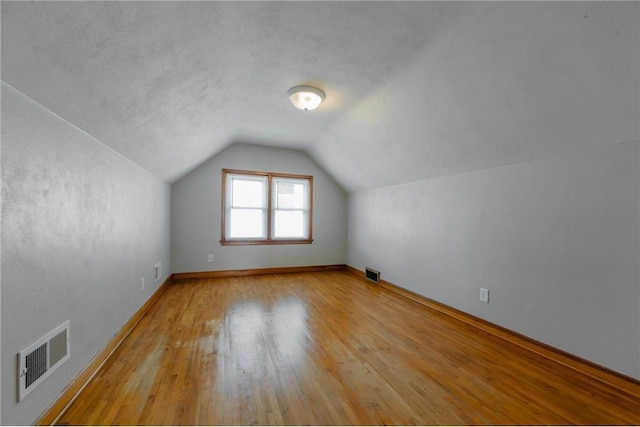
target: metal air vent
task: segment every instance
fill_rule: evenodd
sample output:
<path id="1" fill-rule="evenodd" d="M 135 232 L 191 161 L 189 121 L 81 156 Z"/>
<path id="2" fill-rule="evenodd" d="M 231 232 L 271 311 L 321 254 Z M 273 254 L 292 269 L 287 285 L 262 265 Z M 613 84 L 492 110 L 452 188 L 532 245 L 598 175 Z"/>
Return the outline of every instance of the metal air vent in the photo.
<path id="1" fill-rule="evenodd" d="M 70 357 L 70 321 L 65 322 L 25 349 L 18 354 L 18 401 L 20 401 L 40 384 Z"/>
<path id="2" fill-rule="evenodd" d="M 379 283 L 380 276 L 380 272 L 372 269 L 368 267 L 366 267 L 365 274 L 365 276 L 367 279 L 376 283 Z"/>

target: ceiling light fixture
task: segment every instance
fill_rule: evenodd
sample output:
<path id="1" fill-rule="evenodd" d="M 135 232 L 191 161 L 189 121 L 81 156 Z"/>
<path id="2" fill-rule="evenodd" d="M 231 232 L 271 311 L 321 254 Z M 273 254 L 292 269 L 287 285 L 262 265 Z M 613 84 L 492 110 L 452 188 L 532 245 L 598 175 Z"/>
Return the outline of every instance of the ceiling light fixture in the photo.
<path id="1" fill-rule="evenodd" d="M 297 86 L 290 89 L 287 94 L 292 104 L 297 108 L 304 111 L 308 111 L 316 109 L 325 98 L 325 95 L 323 91 L 317 88 L 309 86 Z"/>

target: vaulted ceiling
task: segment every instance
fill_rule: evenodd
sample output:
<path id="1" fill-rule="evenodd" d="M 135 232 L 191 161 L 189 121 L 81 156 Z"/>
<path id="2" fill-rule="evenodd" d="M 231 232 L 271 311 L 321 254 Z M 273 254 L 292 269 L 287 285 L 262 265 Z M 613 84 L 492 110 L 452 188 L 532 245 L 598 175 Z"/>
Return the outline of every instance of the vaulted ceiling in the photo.
<path id="1" fill-rule="evenodd" d="M 476 170 L 600 146 L 640 139 L 640 47 L 639 3 L 416 2 L 2 2 L 2 80 L 168 182 L 174 182 L 233 142 L 246 142 L 305 150 L 348 190 L 357 190 Z M 285 94 L 291 86 L 311 83 L 325 90 L 327 98 L 317 111 L 303 113 L 291 107 Z"/>

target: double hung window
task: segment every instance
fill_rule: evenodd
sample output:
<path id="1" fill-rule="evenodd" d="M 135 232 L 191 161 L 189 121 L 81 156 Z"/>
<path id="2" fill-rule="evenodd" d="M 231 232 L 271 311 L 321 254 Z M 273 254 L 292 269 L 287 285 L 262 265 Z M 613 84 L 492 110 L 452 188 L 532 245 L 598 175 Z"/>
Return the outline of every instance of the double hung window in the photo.
<path id="1" fill-rule="evenodd" d="M 263 172 L 243 171 L 223 169 L 222 232 L 221 244 L 225 245 L 242 244 L 300 244 L 312 242 L 312 191 L 313 177 L 309 176 Z"/>

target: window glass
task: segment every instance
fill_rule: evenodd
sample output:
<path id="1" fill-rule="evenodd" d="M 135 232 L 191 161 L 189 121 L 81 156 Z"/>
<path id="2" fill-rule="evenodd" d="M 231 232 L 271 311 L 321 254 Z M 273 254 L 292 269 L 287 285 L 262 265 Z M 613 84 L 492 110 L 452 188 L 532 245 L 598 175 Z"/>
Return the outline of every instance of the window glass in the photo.
<path id="1" fill-rule="evenodd" d="M 275 238 L 306 238 L 304 215 L 302 211 L 289 211 L 275 210 L 274 235 Z"/>
<path id="2" fill-rule="evenodd" d="M 250 209 L 244 209 L 232 208 L 229 213 L 229 236 L 232 238 L 262 238 L 266 237 L 264 227 L 264 220 L 262 210 Z"/>
<path id="3" fill-rule="evenodd" d="M 232 189 L 232 196 L 231 201 L 232 207 L 264 208 L 264 183 L 260 180 L 251 180 L 241 177 L 232 177 L 231 185 Z"/>

